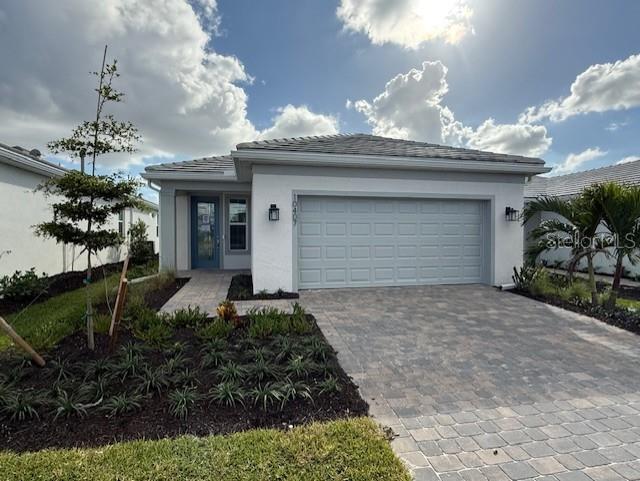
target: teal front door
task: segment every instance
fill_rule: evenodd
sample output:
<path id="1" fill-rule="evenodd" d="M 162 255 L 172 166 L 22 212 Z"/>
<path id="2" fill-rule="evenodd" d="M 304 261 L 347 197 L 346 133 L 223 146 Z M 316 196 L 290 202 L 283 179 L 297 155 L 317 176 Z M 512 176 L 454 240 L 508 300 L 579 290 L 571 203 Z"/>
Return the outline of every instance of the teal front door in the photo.
<path id="1" fill-rule="evenodd" d="M 192 197 L 191 206 L 192 246 L 191 244 L 192 258 L 192 268 L 219 268 L 220 264 L 220 228 L 219 223 L 220 215 L 218 198 L 212 197 Z"/>

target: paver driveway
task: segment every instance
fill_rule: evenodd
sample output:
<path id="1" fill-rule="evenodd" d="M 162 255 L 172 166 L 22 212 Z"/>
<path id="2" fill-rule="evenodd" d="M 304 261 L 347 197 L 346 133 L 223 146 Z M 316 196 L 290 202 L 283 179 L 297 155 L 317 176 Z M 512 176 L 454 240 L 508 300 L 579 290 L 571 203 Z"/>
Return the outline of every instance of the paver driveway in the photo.
<path id="1" fill-rule="evenodd" d="M 338 352 L 342 365 L 360 386 L 364 398 L 370 403 L 372 415 L 399 435 L 392 445 L 413 470 L 417 479 L 478 480 L 522 479 L 597 480 L 640 479 L 640 337 L 597 321 L 485 286 L 427 286 L 423 287 L 308 291 L 301 293 L 301 302 L 315 315 L 323 331 Z"/>

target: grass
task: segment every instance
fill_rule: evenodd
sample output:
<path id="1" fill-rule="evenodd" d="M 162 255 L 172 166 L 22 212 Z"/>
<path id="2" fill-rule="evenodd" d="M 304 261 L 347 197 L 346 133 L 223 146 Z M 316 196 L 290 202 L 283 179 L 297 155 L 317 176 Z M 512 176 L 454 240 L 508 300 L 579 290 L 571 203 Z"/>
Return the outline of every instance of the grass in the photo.
<path id="1" fill-rule="evenodd" d="M 296 428 L 288 432 L 277 430 L 254 430 L 231 435 L 200 438 L 188 436 L 170 440 L 126 442 L 93 449 L 51 450 L 32 453 L 18 454 L 0 451 L 0 471 L 6 481 L 46 479 L 51 480 L 97 481 L 118 479 L 168 481 L 233 480 L 237 481 L 264 480 L 368 480 L 410 481 L 409 474 L 393 452 L 377 426 L 368 417 L 324 423 L 316 423 Z"/>
<path id="2" fill-rule="evenodd" d="M 83 328 L 86 303 L 86 295 L 85 288 L 80 288 L 53 297 L 41 303 L 36 303 L 16 313 L 7 316 L 6 320 L 11 324 L 15 331 L 37 350 L 45 350 L 52 347 L 65 337 Z M 113 307 L 120 274 L 115 273 L 92 284 L 89 289 L 91 298 L 94 305 L 104 303 L 105 297 L 105 280 L 111 307 Z M 130 286 L 128 298 L 137 293 L 141 293 L 150 288 L 158 288 L 158 282 L 167 282 L 161 277 L 135 285 Z M 107 316 L 96 316 L 95 328 L 97 332 L 106 332 L 109 325 L 109 320 Z M 0 337 L 0 352 L 14 345 L 9 337 L 1 332 Z"/>
<path id="3" fill-rule="evenodd" d="M 618 298 L 617 301 L 617 306 L 623 308 L 636 310 L 640 310 L 640 301 L 638 300 L 629 299 L 623 298 Z"/>

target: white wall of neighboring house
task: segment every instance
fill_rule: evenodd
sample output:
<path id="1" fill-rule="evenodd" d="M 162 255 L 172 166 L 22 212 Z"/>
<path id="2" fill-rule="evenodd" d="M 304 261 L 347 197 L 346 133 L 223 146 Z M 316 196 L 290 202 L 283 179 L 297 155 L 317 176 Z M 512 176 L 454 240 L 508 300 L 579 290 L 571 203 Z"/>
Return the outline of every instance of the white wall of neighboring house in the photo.
<path id="1" fill-rule="evenodd" d="M 468 198 L 486 200 L 491 204 L 490 220 L 491 232 L 491 271 L 490 282 L 495 285 L 511 283 L 512 269 L 522 263 L 523 230 L 519 223 L 506 221 L 504 213 L 506 205 L 521 210 L 523 203 L 524 175 L 459 173 L 449 172 L 414 172 L 404 173 L 379 171 L 375 172 L 355 169 L 322 169 L 311 167 L 254 166 L 252 185 L 252 270 L 254 290 L 295 290 L 294 241 L 294 226 L 292 218 L 292 205 L 295 195 L 303 193 L 313 193 L 338 196 L 361 195 L 408 196 L 450 198 Z M 280 221 L 270 222 L 267 216 L 268 206 L 275 203 L 280 209 Z"/>
<path id="2" fill-rule="evenodd" d="M 34 234 L 33 225 L 53 219 L 51 201 L 40 192 L 34 192 L 34 189 L 49 177 L 45 174 L 37 173 L 0 162 L 0 276 L 9 275 L 18 270 L 24 271 L 34 267 L 39 274 L 44 272 L 49 275 L 75 270 L 82 270 L 86 268 L 86 254 L 81 254 L 81 249 L 75 246 L 59 244 L 52 240 L 39 237 Z M 154 240 L 155 252 L 159 249 L 157 230 L 158 211 L 142 212 L 136 209 L 128 209 L 125 213 L 125 234 L 128 238 L 129 226 L 140 218 L 146 223 L 149 240 Z M 99 253 L 92 261 L 93 266 L 123 260 L 126 254 L 126 244 L 118 248 L 110 248 Z M 107 224 L 108 228 L 118 231 L 118 217 L 114 216 Z"/>
<path id="3" fill-rule="evenodd" d="M 542 253 L 538 258 L 540 262 L 552 267 L 560 265 L 563 268 L 572 256 L 570 247 L 560 247 Z M 594 268 L 597 274 L 606 274 L 613 275 L 615 268 L 615 258 L 611 255 L 608 256 L 604 253 L 598 253 L 594 258 Z M 640 277 L 640 263 L 633 265 L 627 258 L 622 262 L 625 269 L 625 277 L 633 278 Z M 539 217 L 532 219 L 531 223 L 538 223 L 547 220 L 558 219 L 566 223 L 566 219 L 561 216 L 547 212 L 539 214 Z M 582 260 L 578 265 L 578 270 L 586 270 L 587 266 L 586 260 Z M 602 225 L 598 231 L 607 234 L 609 231 Z M 525 231 L 528 237 L 527 226 L 525 226 Z"/>

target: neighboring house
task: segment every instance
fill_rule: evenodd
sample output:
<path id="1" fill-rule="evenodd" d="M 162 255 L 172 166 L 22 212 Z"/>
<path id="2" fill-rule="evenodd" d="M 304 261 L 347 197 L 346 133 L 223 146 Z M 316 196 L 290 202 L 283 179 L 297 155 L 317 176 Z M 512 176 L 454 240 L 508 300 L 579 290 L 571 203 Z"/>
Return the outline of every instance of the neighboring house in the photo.
<path id="1" fill-rule="evenodd" d="M 86 268 L 86 254 L 81 254 L 79 248 L 70 245 L 58 244 L 53 240 L 35 236 L 33 226 L 41 222 L 54 219 L 50 200 L 41 193 L 33 190 L 49 178 L 65 175 L 66 169 L 43 159 L 37 150 L 28 151 L 19 147 L 10 147 L 0 143 L 0 228 L 0 276 L 11 274 L 17 270 L 27 270 L 35 266 L 37 273 L 45 272 L 50 275 L 73 270 L 80 270 Z M 135 209 L 128 209 L 117 218 L 113 218 L 108 225 L 119 232 L 126 238 L 131 224 L 141 218 L 147 225 L 149 237 L 158 249 L 157 221 L 157 205 L 147 201 L 149 212 L 145 212 Z M 105 250 L 93 261 L 96 265 L 122 260 L 126 252 L 126 245 L 122 248 Z"/>
<path id="2" fill-rule="evenodd" d="M 569 198 L 578 194 L 586 187 L 606 182 L 615 182 L 623 184 L 640 185 L 640 160 L 569 174 L 551 177 L 534 176 L 525 186 L 525 202 L 539 197 L 554 196 Z M 551 266 L 562 264 L 571 257 L 569 248 L 559 248 L 542 254 L 539 260 Z M 594 265 L 597 273 L 613 274 L 615 266 L 615 261 L 603 254 L 597 254 L 594 259 Z M 529 234 L 541 221 L 561 217 L 550 213 L 535 215 L 525 226 L 525 246 L 526 246 Z M 640 275 L 640 265 L 633 266 L 627 259 L 624 264 L 627 271 L 627 276 L 635 277 Z M 582 261 L 579 267 L 586 268 L 586 262 Z M 601 231 L 606 232 L 603 226 Z"/>
<path id="3" fill-rule="evenodd" d="M 160 190 L 160 260 L 162 270 L 184 270 L 201 268 L 252 269 L 254 291 L 342 287 L 472 283 L 500 284 L 511 283 L 512 268 L 522 262 L 523 230 L 519 223 L 506 219 L 506 208 L 522 210 L 525 178 L 549 170 L 540 159 L 491 153 L 360 134 L 257 141 L 239 144 L 231 155 L 149 166 L 142 175 Z"/>

